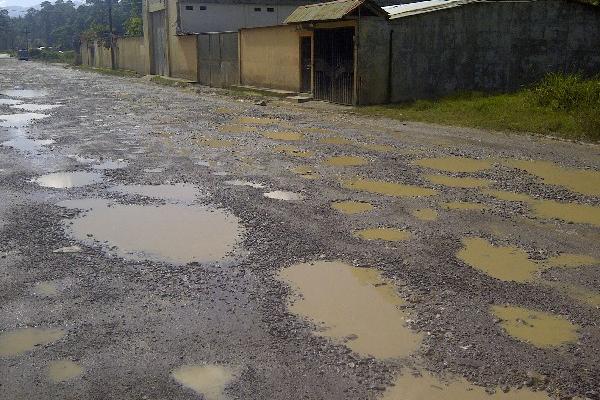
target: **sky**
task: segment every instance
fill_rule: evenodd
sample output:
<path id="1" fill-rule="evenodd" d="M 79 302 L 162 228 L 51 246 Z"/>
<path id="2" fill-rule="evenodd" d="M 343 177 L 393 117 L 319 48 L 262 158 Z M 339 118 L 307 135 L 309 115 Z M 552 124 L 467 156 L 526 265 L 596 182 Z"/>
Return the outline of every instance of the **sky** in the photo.
<path id="1" fill-rule="evenodd" d="M 0 0 L 0 7 L 16 6 L 29 7 L 36 6 L 44 1 L 45 0 Z M 53 3 L 55 1 L 53 0 L 49 0 Z M 74 2 L 77 3 L 77 1 Z"/>

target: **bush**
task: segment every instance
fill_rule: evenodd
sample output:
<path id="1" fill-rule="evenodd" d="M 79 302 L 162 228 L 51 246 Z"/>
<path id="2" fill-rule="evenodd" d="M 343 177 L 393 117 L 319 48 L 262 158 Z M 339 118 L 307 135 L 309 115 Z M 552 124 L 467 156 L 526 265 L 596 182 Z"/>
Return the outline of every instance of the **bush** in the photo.
<path id="1" fill-rule="evenodd" d="M 30 58 L 34 60 L 38 60 L 48 62 L 74 63 L 75 58 L 75 51 L 59 51 L 47 49 L 39 50 L 41 49 L 31 49 L 29 52 Z"/>
<path id="2" fill-rule="evenodd" d="M 600 77 L 595 79 L 587 80 L 578 74 L 562 75 L 564 74 L 548 74 L 541 82 L 531 89 L 532 98 L 535 103 L 543 107 L 549 107 L 555 110 L 576 111 L 592 107 L 596 108 L 600 107 Z"/>

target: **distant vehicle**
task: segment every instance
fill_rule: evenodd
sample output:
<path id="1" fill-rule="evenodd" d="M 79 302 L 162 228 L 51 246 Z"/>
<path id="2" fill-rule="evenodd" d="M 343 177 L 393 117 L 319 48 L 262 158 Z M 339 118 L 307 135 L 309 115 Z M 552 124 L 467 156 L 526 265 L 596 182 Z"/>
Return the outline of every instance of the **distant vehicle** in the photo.
<path id="1" fill-rule="evenodd" d="M 27 61 L 29 60 L 29 54 L 28 50 L 24 49 L 20 49 L 19 51 L 18 49 L 18 60 L 22 60 Z"/>

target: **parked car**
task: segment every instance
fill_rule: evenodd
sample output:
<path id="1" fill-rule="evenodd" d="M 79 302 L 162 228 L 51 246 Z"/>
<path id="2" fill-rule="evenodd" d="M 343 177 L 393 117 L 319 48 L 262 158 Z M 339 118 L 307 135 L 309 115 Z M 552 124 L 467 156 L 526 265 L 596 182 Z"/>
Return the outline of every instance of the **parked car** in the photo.
<path id="1" fill-rule="evenodd" d="M 19 51 L 18 49 L 18 60 L 23 60 L 28 61 L 29 59 L 29 54 L 28 50 L 24 49 L 20 49 Z"/>

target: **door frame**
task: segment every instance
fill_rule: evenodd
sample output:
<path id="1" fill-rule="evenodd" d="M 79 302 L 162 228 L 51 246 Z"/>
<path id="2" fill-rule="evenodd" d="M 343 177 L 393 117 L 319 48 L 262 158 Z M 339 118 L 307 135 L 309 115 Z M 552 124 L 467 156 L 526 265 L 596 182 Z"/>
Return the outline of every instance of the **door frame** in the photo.
<path id="1" fill-rule="evenodd" d="M 302 45 L 302 41 L 307 38 L 310 38 L 310 63 L 311 67 L 310 72 L 310 78 L 309 89 L 308 93 L 314 93 L 314 37 L 313 32 L 309 31 L 304 31 L 299 34 L 299 43 L 298 47 L 299 61 L 299 92 L 302 92 L 303 86 L 303 80 Z"/>

